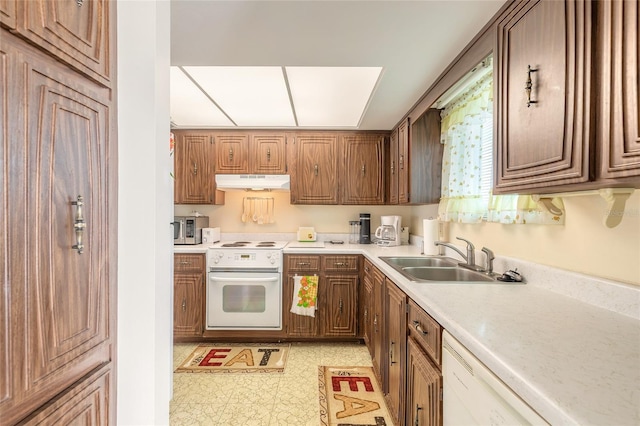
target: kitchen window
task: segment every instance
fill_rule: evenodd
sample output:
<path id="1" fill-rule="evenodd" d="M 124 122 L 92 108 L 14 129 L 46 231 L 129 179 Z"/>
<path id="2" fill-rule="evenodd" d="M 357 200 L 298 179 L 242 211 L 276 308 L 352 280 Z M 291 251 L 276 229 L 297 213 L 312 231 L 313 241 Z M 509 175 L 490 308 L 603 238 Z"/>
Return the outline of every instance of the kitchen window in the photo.
<path id="1" fill-rule="evenodd" d="M 564 215 L 555 215 L 539 207 L 530 195 L 492 195 L 493 176 L 493 75 L 490 56 L 465 77 L 465 82 L 456 85 L 439 100 L 436 106 L 441 109 L 441 141 L 444 145 L 441 196 L 439 207 L 439 219 L 445 221 L 465 223 L 494 222 L 506 224 L 564 224 Z M 565 210 L 560 198 L 552 201 L 561 210 Z"/>

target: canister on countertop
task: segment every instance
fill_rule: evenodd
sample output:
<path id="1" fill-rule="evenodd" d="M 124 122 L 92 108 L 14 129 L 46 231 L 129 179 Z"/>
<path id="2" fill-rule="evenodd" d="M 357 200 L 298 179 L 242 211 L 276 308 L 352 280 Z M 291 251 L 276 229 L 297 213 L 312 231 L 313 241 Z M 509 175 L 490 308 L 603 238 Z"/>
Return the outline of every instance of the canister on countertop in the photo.
<path id="1" fill-rule="evenodd" d="M 360 235 L 360 222 L 355 220 L 349 222 L 350 227 L 349 242 L 351 244 L 357 244 L 359 243 Z"/>
<path id="2" fill-rule="evenodd" d="M 360 213 L 360 227 L 359 244 L 371 244 L 370 225 L 370 214 L 366 213 Z"/>

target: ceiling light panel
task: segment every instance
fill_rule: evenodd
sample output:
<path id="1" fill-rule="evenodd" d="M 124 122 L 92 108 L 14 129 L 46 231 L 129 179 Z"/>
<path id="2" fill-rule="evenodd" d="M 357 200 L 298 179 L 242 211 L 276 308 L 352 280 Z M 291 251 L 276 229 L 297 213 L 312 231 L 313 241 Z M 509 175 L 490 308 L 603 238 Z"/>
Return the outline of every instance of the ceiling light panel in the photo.
<path id="1" fill-rule="evenodd" d="M 216 106 L 184 73 L 179 67 L 170 67 L 170 113 L 172 122 L 181 127 L 219 126 L 232 126 L 233 124 Z"/>
<path id="2" fill-rule="evenodd" d="M 287 127 L 296 125 L 282 69 L 281 67 L 245 67 L 227 66 L 219 67 L 197 66 L 188 66 L 185 70 L 238 126 L 273 127 Z"/>
<path id="3" fill-rule="evenodd" d="M 308 127 L 357 127 L 370 99 L 382 71 L 382 67 L 286 67 L 286 71 L 299 126 Z"/>

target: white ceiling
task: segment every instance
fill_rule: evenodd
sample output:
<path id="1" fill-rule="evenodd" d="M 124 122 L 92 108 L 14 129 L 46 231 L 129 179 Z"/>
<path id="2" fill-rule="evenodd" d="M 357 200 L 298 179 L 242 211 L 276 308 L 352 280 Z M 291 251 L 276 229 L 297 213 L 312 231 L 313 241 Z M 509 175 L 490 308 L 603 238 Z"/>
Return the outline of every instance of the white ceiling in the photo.
<path id="1" fill-rule="evenodd" d="M 506 1 L 500 0 L 344 1 L 247 1 L 171 0 L 171 66 L 272 66 L 383 67 L 382 73 L 358 127 L 363 130 L 390 130 L 395 126 L 450 63 Z"/>

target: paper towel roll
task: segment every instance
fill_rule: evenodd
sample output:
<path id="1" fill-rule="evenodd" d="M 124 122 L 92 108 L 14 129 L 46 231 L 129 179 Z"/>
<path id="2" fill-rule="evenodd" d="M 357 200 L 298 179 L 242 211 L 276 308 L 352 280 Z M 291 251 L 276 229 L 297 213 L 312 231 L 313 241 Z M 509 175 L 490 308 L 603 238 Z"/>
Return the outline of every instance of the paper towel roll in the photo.
<path id="1" fill-rule="evenodd" d="M 439 240 L 438 235 L 438 227 L 439 221 L 436 219 L 423 219 L 424 250 L 424 255 L 438 255 L 439 251 L 437 246 L 434 243 Z"/>

